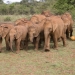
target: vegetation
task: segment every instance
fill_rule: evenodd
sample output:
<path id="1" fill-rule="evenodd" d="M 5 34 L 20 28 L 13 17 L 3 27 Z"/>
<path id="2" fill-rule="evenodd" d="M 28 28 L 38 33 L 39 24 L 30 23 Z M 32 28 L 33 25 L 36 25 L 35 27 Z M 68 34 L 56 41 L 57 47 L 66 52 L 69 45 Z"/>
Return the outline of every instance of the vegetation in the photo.
<path id="1" fill-rule="evenodd" d="M 6 21 L 11 21 L 11 18 L 9 17 L 7 17 L 3 20 Z"/>
<path id="2" fill-rule="evenodd" d="M 74 18 L 75 16 L 74 12 L 75 14 L 75 0 L 40 0 L 39 2 L 35 0 L 23 0 L 20 2 L 11 3 L 8 1 L 7 0 L 7 4 L 3 3 L 3 0 L 0 0 L 0 14 L 2 15 L 6 15 L 10 14 L 8 15 L 18 14 L 16 15 L 27 14 L 25 15 L 29 14 L 27 15 L 31 14 L 40 13 L 44 10 L 49 10 L 54 13 L 57 14 L 61 14 L 67 11 L 69 11 L 73 16 Z"/>

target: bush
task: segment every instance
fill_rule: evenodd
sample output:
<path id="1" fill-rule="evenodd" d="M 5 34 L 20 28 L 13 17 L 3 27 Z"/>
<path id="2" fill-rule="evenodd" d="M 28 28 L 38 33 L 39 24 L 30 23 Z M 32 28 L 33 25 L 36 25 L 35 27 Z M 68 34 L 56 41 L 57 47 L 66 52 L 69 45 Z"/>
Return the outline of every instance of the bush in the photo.
<path id="1" fill-rule="evenodd" d="M 7 17 L 3 20 L 6 21 L 11 21 L 11 18 L 9 17 Z"/>

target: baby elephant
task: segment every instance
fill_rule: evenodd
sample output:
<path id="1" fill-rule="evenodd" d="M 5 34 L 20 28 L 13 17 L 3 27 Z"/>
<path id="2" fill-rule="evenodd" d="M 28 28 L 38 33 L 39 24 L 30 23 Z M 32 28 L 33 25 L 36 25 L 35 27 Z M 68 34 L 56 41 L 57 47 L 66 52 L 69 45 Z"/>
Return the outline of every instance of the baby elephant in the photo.
<path id="1" fill-rule="evenodd" d="M 15 27 L 11 29 L 9 33 L 10 41 L 10 48 L 13 52 L 12 44 L 15 39 L 16 46 L 16 50 L 17 48 L 16 53 L 18 53 L 20 49 L 20 43 L 21 41 L 26 39 L 27 40 L 26 38 L 28 30 L 28 26 L 13 26 Z"/>

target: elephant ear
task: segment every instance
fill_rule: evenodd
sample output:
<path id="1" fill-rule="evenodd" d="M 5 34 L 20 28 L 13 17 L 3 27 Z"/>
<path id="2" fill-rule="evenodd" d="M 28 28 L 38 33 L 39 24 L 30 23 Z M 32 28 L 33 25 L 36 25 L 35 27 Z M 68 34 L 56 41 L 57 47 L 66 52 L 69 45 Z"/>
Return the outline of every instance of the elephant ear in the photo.
<path id="1" fill-rule="evenodd" d="M 22 33 L 22 31 L 16 28 L 15 27 L 16 32 L 15 36 L 17 40 L 18 39 L 21 37 Z"/>
<path id="2" fill-rule="evenodd" d="M 52 24 L 53 33 L 57 28 L 58 26 L 57 22 L 51 22 Z"/>
<path id="3" fill-rule="evenodd" d="M 2 38 L 5 38 L 8 33 L 8 27 L 3 27 Z"/>

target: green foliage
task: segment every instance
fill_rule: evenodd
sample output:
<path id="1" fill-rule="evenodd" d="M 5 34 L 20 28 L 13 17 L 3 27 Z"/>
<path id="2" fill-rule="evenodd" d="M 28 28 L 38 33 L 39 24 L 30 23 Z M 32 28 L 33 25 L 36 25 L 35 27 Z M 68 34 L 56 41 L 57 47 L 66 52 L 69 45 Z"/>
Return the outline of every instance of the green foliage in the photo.
<path id="1" fill-rule="evenodd" d="M 0 4 L 3 4 L 3 0 L 0 0 Z"/>
<path id="2" fill-rule="evenodd" d="M 3 20 L 6 21 L 11 21 L 11 18 L 9 17 L 7 17 Z"/>
<path id="3" fill-rule="evenodd" d="M 69 11 L 69 12 L 74 9 L 75 5 L 75 0 L 57 0 L 56 5 L 55 3 L 54 8 L 58 9 L 57 10 L 57 13 L 60 14 L 65 13 L 63 12 Z"/>
<path id="4" fill-rule="evenodd" d="M 18 2 L 10 4 L 3 4 L 5 3 L 0 4 L 0 15 L 9 15 L 7 14 L 11 15 L 15 14 L 19 15 L 23 14 L 27 15 L 31 14 L 40 13 L 44 10 L 50 10 L 50 12 L 57 14 L 61 14 L 67 11 L 71 12 L 71 13 L 73 16 L 74 18 L 75 8 L 75 0 L 40 0 L 40 2 L 38 2 L 35 0 L 23 0 L 20 2 Z M 1 3 L 3 1 L 1 0 L 0 0 Z"/>
<path id="5" fill-rule="evenodd" d="M 53 2 L 57 0 L 51 0 L 53 1 L 49 0 L 42 0 L 39 2 L 38 2 L 35 0 L 22 0 L 20 3 L 16 2 L 17 3 L 7 4 L 0 4 L 0 14 L 5 15 L 10 14 L 8 15 L 17 14 L 27 14 L 25 15 L 31 14 L 40 13 L 44 10 L 53 10 L 51 8 L 55 2 Z"/>

